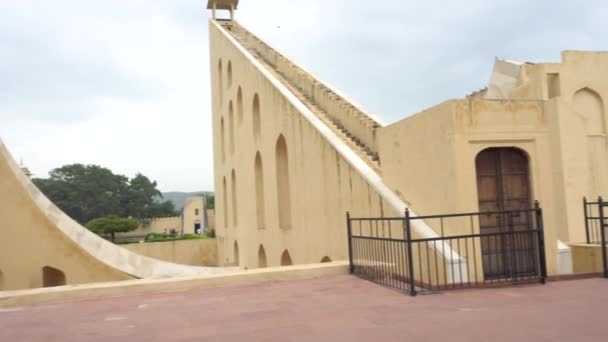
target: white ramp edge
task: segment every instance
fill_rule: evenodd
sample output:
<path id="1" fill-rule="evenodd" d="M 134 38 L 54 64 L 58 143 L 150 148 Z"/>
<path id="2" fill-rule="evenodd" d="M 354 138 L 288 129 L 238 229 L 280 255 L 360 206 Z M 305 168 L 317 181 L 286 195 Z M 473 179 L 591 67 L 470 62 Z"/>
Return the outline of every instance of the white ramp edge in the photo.
<path id="1" fill-rule="evenodd" d="M 363 178 L 392 208 L 397 213 L 404 213 L 408 208 L 412 217 L 417 216 L 415 212 L 390 189 L 383 181 L 380 175 L 374 170 L 345 143 L 278 79 L 268 70 L 245 48 L 220 25 L 214 19 L 208 21 L 226 37 L 248 60 L 302 115 L 326 140 Z M 448 275 L 448 281 L 456 283 L 468 281 L 467 259 L 463 258 L 446 243 L 438 241 L 430 241 L 429 246 L 437 251 L 445 261 L 447 265 L 455 265 L 453 269 L 463 271 Z M 422 220 L 412 220 L 411 225 L 415 232 L 422 238 L 435 238 L 440 236 Z M 450 274 L 452 267 L 447 267 Z"/>
<path id="2" fill-rule="evenodd" d="M 61 232 L 88 254 L 98 261 L 116 270 L 137 278 L 164 278 L 191 275 L 231 273 L 237 271 L 238 267 L 202 267 L 177 264 L 159 260 L 137 254 L 112 243 L 98 236 L 79 224 L 62 211 L 55 205 L 37 188 L 12 157 L 1 139 L 0 140 L 0 162 L 6 162 L 17 180 L 20 186 L 24 188 L 36 207 L 51 221 L 55 228 Z"/>

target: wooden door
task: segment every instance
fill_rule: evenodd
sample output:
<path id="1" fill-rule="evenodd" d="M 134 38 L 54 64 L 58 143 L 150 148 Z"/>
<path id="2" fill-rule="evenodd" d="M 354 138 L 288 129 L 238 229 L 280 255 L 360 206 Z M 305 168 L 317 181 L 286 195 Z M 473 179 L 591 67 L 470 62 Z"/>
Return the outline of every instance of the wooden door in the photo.
<path id="1" fill-rule="evenodd" d="M 476 164 L 479 208 L 480 212 L 489 212 L 522 209 L 527 209 L 531 207 L 528 161 L 526 154 L 521 150 L 513 148 L 489 148 L 479 153 L 476 159 Z M 501 236 L 487 236 L 481 238 L 482 257 L 485 279 L 511 277 L 531 271 L 529 267 L 535 267 L 530 252 L 534 249 L 529 234 L 522 233 L 517 235 Z M 511 231 L 522 231 L 531 229 L 531 215 L 527 213 L 519 213 L 506 215 L 480 215 L 480 234 L 490 234 Z"/>

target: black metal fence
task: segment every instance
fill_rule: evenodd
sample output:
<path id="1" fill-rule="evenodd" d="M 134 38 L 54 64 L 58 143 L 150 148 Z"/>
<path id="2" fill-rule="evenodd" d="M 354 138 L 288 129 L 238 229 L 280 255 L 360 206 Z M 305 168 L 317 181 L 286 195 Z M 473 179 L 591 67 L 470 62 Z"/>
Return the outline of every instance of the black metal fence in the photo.
<path id="1" fill-rule="evenodd" d="M 605 209 L 608 205 L 608 202 L 604 201 L 602 197 L 598 197 L 597 202 L 589 202 L 585 196 L 583 200 L 585 222 L 586 238 L 586 242 L 589 244 L 596 244 L 601 246 L 602 261 L 603 267 L 603 273 L 604 277 L 608 278 L 608 248 L 607 244 L 608 236 L 608 229 L 607 216 L 608 214 Z"/>
<path id="2" fill-rule="evenodd" d="M 495 286 L 528 282 L 545 282 L 546 274 L 542 213 L 538 204 L 532 209 L 412 217 L 408 210 L 403 217 L 354 218 L 347 214 L 350 272 L 362 278 L 415 295 L 419 292 L 428 292 L 477 287 Z M 423 230 L 422 220 L 436 230 L 441 236 L 425 236 L 415 233 Z M 419 224 L 421 229 L 413 229 Z"/>

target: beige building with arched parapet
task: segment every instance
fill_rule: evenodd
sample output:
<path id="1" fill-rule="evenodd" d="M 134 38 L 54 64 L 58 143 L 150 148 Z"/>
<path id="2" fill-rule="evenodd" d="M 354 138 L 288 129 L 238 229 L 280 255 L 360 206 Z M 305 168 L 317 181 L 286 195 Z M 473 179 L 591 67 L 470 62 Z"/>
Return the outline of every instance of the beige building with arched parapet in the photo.
<path id="1" fill-rule="evenodd" d="M 211 19 L 210 28 L 217 226 L 220 262 L 251 268 L 348 259 L 345 214 L 348 210 L 358 216 L 397 216 L 408 207 L 414 216 L 528 207 L 537 199 L 544 211 L 547 266 L 549 274 L 573 272 L 569 243 L 585 241 L 582 198 L 608 194 L 608 160 L 606 136 L 606 101 L 608 94 L 608 52 L 563 51 L 560 63 L 521 63 L 497 59 L 488 88 L 462 99 L 450 100 L 389 125 L 384 124 L 338 91 L 312 75 L 241 26 L 234 18 L 237 0 L 209 1 L 210 10 L 231 10 L 230 19 Z M 438 228 L 433 222 L 414 221 L 413 231 L 416 237 L 433 238 L 438 236 Z M 457 260 L 443 254 L 449 264 Z"/>
<path id="2" fill-rule="evenodd" d="M 126 233 L 122 233 L 116 234 L 116 242 L 124 241 L 139 240 L 143 241 L 147 235 L 152 233 L 161 234 L 174 234 L 178 235 L 193 234 L 202 234 L 210 229 L 209 218 L 205 196 L 194 196 L 186 198 L 183 207 L 179 216 L 157 218 L 153 218 L 133 231 Z"/>

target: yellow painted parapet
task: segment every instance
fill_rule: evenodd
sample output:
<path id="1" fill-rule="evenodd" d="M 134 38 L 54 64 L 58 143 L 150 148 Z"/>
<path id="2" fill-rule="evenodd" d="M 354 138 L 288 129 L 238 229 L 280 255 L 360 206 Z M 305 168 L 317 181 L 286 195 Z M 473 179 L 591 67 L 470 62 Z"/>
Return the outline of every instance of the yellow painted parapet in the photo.
<path id="1" fill-rule="evenodd" d="M 111 282 L 80 285 L 64 286 L 52 288 L 0 292 L 0 308 L 30 305 L 52 304 L 109 298 L 162 293 L 171 293 L 198 289 L 231 286 L 239 286 L 281 281 L 290 281 L 348 274 L 348 263 L 344 261 L 338 261 L 329 263 L 291 266 L 287 267 L 280 267 L 236 272 L 229 274 L 205 275 L 199 275 L 167 279 L 151 279 L 133 280 L 121 282 Z"/>
<path id="2" fill-rule="evenodd" d="M 22 171 L 9 154 L 3 143 L 0 140 L 0 233 L 2 237 L 0 241 L 0 290 L 32 288 L 48 286 L 141 278 L 160 278 L 198 274 L 209 274 L 234 271 L 227 269 L 179 265 L 142 256 L 115 245 L 94 234 L 70 218 L 45 197 Z"/>

